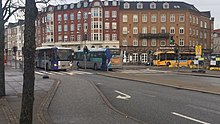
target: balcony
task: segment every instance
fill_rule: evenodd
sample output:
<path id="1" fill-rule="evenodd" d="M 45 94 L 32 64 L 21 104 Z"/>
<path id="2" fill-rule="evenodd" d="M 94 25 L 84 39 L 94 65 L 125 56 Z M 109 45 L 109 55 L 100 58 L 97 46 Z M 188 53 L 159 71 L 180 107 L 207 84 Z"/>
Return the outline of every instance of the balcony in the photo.
<path id="1" fill-rule="evenodd" d="M 170 37 L 170 33 L 158 33 L 156 34 L 149 33 L 145 34 L 139 34 L 139 39 L 168 39 Z"/>

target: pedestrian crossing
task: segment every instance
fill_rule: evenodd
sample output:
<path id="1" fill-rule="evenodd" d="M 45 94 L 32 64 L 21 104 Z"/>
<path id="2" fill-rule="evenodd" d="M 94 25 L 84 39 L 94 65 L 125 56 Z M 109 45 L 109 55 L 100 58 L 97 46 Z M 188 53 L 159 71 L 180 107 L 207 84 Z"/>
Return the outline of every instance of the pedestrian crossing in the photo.
<path id="1" fill-rule="evenodd" d="M 35 74 L 42 75 L 46 75 L 44 74 L 51 75 L 89 75 L 94 73 L 89 72 L 79 71 L 67 71 L 69 72 L 62 71 L 58 72 L 54 71 L 48 71 L 50 72 L 46 71 L 35 71 Z"/>
<path id="2" fill-rule="evenodd" d="M 133 74 L 142 73 L 152 73 L 150 74 L 155 73 L 168 73 L 171 71 L 164 71 L 158 70 L 144 69 L 140 69 L 136 70 L 120 70 L 120 73 L 135 73 Z"/>

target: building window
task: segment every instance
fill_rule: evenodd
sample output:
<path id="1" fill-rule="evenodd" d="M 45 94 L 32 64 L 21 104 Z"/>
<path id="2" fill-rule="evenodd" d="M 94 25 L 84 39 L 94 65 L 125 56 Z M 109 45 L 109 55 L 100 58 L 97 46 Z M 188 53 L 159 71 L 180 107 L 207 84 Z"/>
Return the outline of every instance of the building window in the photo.
<path id="1" fill-rule="evenodd" d="M 88 23 L 84 23 L 83 27 L 84 25 L 84 32 L 87 32 L 88 27 Z"/>
<path id="2" fill-rule="evenodd" d="M 68 36 L 66 34 L 64 37 L 64 42 L 67 42 L 68 40 Z"/>
<path id="3" fill-rule="evenodd" d="M 60 13 L 58 16 L 58 21 L 62 21 L 62 15 Z"/>
<path id="4" fill-rule="evenodd" d="M 139 40 L 135 39 L 133 41 L 133 46 L 138 46 L 138 41 Z"/>
<path id="5" fill-rule="evenodd" d="M 207 22 L 204 22 L 204 28 L 207 28 Z"/>
<path id="6" fill-rule="evenodd" d="M 166 43 L 163 39 L 160 44 L 162 46 L 166 46 Z"/>
<path id="7" fill-rule="evenodd" d="M 64 10 L 67 9 L 68 5 L 64 5 Z"/>
<path id="8" fill-rule="evenodd" d="M 74 31 L 74 24 L 71 24 L 70 31 Z"/>
<path id="9" fill-rule="evenodd" d="M 74 3 L 70 4 L 70 8 L 73 9 L 74 8 L 74 4 L 72 4 Z"/>
<path id="10" fill-rule="evenodd" d="M 64 31 L 68 31 L 68 27 L 66 23 L 64 26 Z"/>
<path id="11" fill-rule="evenodd" d="M 203 38 L 203 34 L 204 33 L 200 32 L 200 38 Z"/>
<path id="12" fill-rule="evenodd" d="M 88 6 L 88 2 L 84 2 L 84 7 L 87 7 Z"/>
<path id="13" fill-rule="evenodd" d="M 74 40 L 74 35 L 71 35 L 70 37 L 70 41 L 74 41 L 75 39 Z"/>
<path id="14" fill-rule="evenodd" d="M 162 15 L 161 16 L 161 22 L 166 22 L 166 15 L 164 14 Z"/>
<path id="15" fill-rule="evenodd" d="M 81 24 L 77 24 L 77 30 L 80 31 L 81 29 Z"/>
<path id="16" fill-rule="evenodd" d="M 58 32 L 62 32 L 62 25 L 58 25 Z"/>
<path id="17" fill-rule="evenodd" d="M 207 37 L 207 33 L 205 31 L 204 33 L 204 39 L 208 38 Z"/>
<path id="18" fill-rule="evenodd" d="M 109 18 L 109 11 L 105 11 L 105 18 Z"/>
<path id="19" fill-rule="evenodd" d="M 196 17 L 196 22 L 197 26 L 199 22 L 198 20 L 198 17 Z"/>
<path id="20" fill-rule="evenodd" d="M 200 21 L 200 27 L 203 27 L 203 21 Z"/>
<path id="21" fill-rule="evenodd" d="M 70 16 L 70 20 L 74 20 L 74 13 L 71 13 Z"/>
<path id="22" fill-rule="evenodd" d="M 147 22 L 147 15 L 142 15 L 142 22 Z"/>
<path id="23" fill-rule="evenodd" d="M 124 4 L 124 9 L 129 9 L 130 8 L 130 4 L 127 2 L 125 3 Z"/>
<path id="24" fill-rule="evenodd" d="M 164 9 L 169 9 L 169 3 L 164 3 L 163 6 Z"/>
<path id="25" fill-rule="evenodd" d="M 170 34 L 175 34 L 175 28 L 174 27 L 170 27 Z"/>
<path id="26" fill-rule="evenodd" d="M 126 34 L 128 33 L 127 27 L 123 27 L 123 32 L 121 33 Z"/>
<path id="27" fill-rule="evenodd" d="M 151 33 L 154 34 L 158 33 L 156 31 L 156 27 L 154 25 L 151 29 Z"/>
<path id="28" fill-rule="evenodd" d="M 161 27 L 161 33 L 166 33 L 166 28 L 165 27 Z"/>
<path id="29" fill-rule="evenodd" d="M 156 39 L 151 39 L 151 46 L 156 46 Z"/>
<path id="30" fill-rule="evenodd" d="M 182 34 L 184 34 L 184 27 L 180 27 L 179 33 Z"/>
<path id="31" fill-rule="evenodd" d="M 116 41 L 117 39 L 117 34 L 112 34 L 112 41 Z"/>
<path id="32" fill-rule="evenodd" d="M 77 35 L 77 41 L 81 41 L 81 35 Z"/>
<path id="33" fill-rule="evenodd" d="M 117 23 L 116 22 L 112 22 L 112 29 L 115 29 L 113 30 L 117 29 Z"/>
<path id="34" fill-rule="evenodd" d="M 58 5 L 57 8 L 59 10 L 61 10 L 61 5 Z"/>
<path id="35" fill-rule="evenodd" d="M 157 16 L 156 15 L 152 15 L 151 18 L 151 22 L 157 22 Z"/>
<path id="36" fill-rule="evenodd" d="M 128 18 L 127 15 L 123 15 L 123 22 L 128 22 Z"/>
<path id="37" fill-rule="evenodd" d="M 80 10 L 77 14 L 77 19 L 80 20 L 81 18 L 81 14 Z"/>
<path id="38" fill-rule="evenodd" d="M 110 34 L 105 34 L 105 41 L 110 41 Z"/>
<path id="39" fill-rule="evenodd" d="M 117 1 L 115 0 L 113 0 L 112 4 L 113 6 L 117 6 Z"/>
<path id="40" fill-rule="evenodd" d="M 58 42 L 62 42 L 62 36 L 60 34 L 58 37 Z"/>
<path id="41" fill-rule="evenodd" d="M 108 1 L 106 0 L 104 2 L 105 7 L 106 6 L 108 6 Z"/>
<path id="42" fill-rule="evenodd" d="M 184 22 L 185 18 L 185 16 L 184 15 L 180 15 L 180 22 Z"/>
<path id="43" fill-rule="evenodd" d="M 189 28 L 189 34 L 192 35 L 192 28 Z"/>
<path id="44" fill-rule="evenodd" d="M 86 12 L 85 11 L 83 16 L 85 16 L 82 18 L 87 19 L 88 17 L 88 13 Z"/>
<path id="45" fill-rule="evenodd" d="M 196 34 L 198 37 L 198 30 L 196 30 Z"/>
<path id="46" fill-rule="evenodd" d="M 112 11 L 112 18 L 116 18 L 117 16 L 117 11 Z"/>
<path id="47" fill-rule="evenodd" d="M 138 34 L 138 27 L 133 27 L 133 34 Z"/>
<path id="48" fill-rule="evenodd" d="M 150 4 L 150 8 L 152 9 L 156 9 L 156 2 L 155 4 L 154 2 Z"/>
<path id="49" fill-rule="evenodd" d="M 138 16 L 137 15 L 133 15 L 133 22 L 138 22 Z"/>
<path id="50" fill-rule="evenodd" d="M 137 3 L 137 9 L 142 9 L 143 7 L 143 3 Z"/>
<path id="51" fill-rule="evenodd" d="M 110 28 L 109 23 L 110 22 L 105 22 L 105 29 L 109 29 Z"/>
<path id="52" fill-rule="evenodd" d="M 180 46 L 184 46 L 184 39 L 180 39 L 179 44 Z"/>
<path id="53" fill-rule="evenodd" d="M 175 22 L 175 15 L 173 14 L 171 15 L 170 16 L 170 22 Z"/>
<path id="54" fill-rule="evenodd" d="M 147 27 L 142 27 L 142 32 L 143 34 L 147 34 Z"/>
<path id="55" fill-rule="evenodd" d="M 77 4 L 77 8 L 80 8 L 81 7 L 81 3 L 79 1 Z"/>
<path id="56" fill-rule="evenodd" d="M 142 39 L 142 46 L 147 46 L 147 39 Z"/>

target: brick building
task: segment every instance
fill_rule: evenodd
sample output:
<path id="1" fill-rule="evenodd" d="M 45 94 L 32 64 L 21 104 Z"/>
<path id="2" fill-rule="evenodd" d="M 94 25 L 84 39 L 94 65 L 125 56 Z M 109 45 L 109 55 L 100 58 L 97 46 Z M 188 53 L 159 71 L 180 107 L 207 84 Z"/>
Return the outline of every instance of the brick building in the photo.
<path id="1" fill-rule="evenodd" d="M 214 38 L 213 45 L 213 53 L 220 53 L 220 29 L 217 29 L 213 31 L 213 40 Z"/>
<path id="2" fill-rule="evenodd" d="M 149 51 L 153 50 L 156 51 L 166 51 L 173 50 L 175 46 L 179 46 L 180 51 L 194 51 L 195 45 L 202 45 L 203 51 L 209 53 L 211 48 L 211 26 L 213 23 L 214 19 L 211 20 L 210 12 L 201 12 L 192 5 L 184 2 L 131 2 L 125 1 L 120 3 L 120 9 L 119 13 L 120 21 L 120 35 L 119 33 L 120 41 L 120 48 L 127 52 L 125 56 L 127 62 L 143 62 L 147 61 Z M 170 45 L 170 38 L 172 35 L 176 45 Z"/>
<path id="3" fill-rule="evenodd" d="M 38 45 L 49 46 L 54 46 L 52 45 L 70 47 L 74 49 L 74 50 L 81 49 L 86 45 L 90 48 L 111 47 L 119 47 L 119 40 L 118 36 L 119 32 L 119 28 L 118 23 L 119 23 L 118 12 L 119 9 L 117 0 L 110 1 L 106 1 L 94 0 L 90 3 L 88 0 L 84 0 L 77 3 L 67 4 L 66 5 L 50 6 L 44 9 L 40 12 L 36 21 L 37 25 L 37 41 Z"/>

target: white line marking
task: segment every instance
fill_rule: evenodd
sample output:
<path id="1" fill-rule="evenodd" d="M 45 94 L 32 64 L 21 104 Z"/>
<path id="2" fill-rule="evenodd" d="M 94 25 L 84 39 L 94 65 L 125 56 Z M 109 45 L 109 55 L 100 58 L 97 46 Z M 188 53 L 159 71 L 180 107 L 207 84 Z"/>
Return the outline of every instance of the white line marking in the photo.
<path id="1" fill-rule="evenodd" d="M 44 74 L 39 72 L 35 72 L 35 73 L 40 75 L 44 75 Z"/>
<path id="2" fill-rule="evenodd" d="M 57 72 L 53 72 L 53 73 L 61 75 L 65 75 L 65 74 Z"/>
<path id="3" fill-rule="evenodd" d="M 171 112 L 172 114 L 186 119 L 197 122 L 203 124 L 210 124 L 210 123 L 202 121 L 189 117 L 175 112 Z"/>
<path id="4" fill-rule="evenodd" d="M 116 98 L 120 99 L 127 100 L 131 98 L 132 97 L 128 95 L 119 91 L 115 90 L 114 91 L 119 94 L 121 94 L 116 97 Z M 121 96 L 122 95 L 124 96 Z"/>

